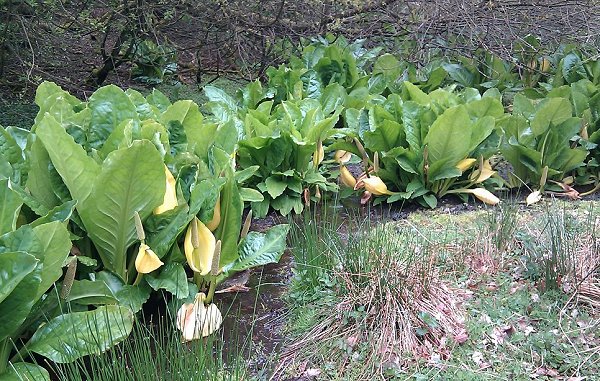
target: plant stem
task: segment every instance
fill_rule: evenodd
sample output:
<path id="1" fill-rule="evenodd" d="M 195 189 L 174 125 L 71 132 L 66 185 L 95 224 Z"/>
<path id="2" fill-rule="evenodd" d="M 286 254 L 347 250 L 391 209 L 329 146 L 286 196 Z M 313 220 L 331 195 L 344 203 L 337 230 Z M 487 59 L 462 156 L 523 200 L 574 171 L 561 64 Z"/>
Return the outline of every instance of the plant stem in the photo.
<path id="1" fill-rule="evenodd" d="M 208 294 L 205 300 L 205 304 L 208 305 L 211 303 L 215 293 L 216 289 L 216 283 L 217 285 L 216 276 L 211 275 L 210 280 L 210 284 Z"/>
<path id="2" fill-rule="evenodd" d="M 203 280 L 202 276 L 198 273 L 194 272 L 193 276 L 194 282 L 197 286 L 200 291 L 203 281 Z"/>
<path id="3" fill-rule="evenodd" d="M 137 273 L 136 279 L 135 280 L 133 284 L 134 286 L 138 285 L 141 280 L 142 280 L 143 276 L 143 274 L 141 273 Z"/>
<path id="4" fill-rule="evenodd" d="M 597 191 L 600 190 L 600 183 L 598 183 L 594 188 L 586 192 L 580 194 L 580 196 L 585 197 L 583 196 L 587 196 L 591 194 L 592 194 Z"/>

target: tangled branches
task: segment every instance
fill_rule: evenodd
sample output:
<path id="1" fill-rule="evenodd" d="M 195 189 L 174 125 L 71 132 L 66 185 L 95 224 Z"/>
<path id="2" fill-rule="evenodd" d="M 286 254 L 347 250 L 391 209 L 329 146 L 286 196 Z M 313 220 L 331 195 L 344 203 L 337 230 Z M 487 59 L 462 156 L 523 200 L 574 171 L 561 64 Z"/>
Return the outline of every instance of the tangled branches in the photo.
<path id="1" fill-rule="evenodd" d="M 414 62 L 426 62 L 431 51 L 453 54 L 470 55 L 481 48 L 508 59 L 519 48 L 545 49 L 566 41 L 598 47 L 600 43 L 600 3 L 596 0 L 442 0 L 426 1 L 392 0 L 293 1 L 283 0 L 211 0 L 199 2 L 187 0 L 105 0 L 97 2 L 78 0 L 44 0 L 31 5 L 27 0 L 0 0 L 0 91 L 11 93 L 20 84 L 32 90 L 40 79 L 51 79 L 72 91 L 81 92 L 81 88 L 92 88 L 106 81 L 123 83 L 130 79 L 130 69 L 140 52 L 139 46 L 147 41 L 160 46 L 167 45 L 177 51 L 179 81 L 201 83 L 212 77 L 231 74 L 252 80 L 265 74 L 266 68 L 287 59 L 301 48 L 305 39 L 328 33 L 345 36 L 349 39 L 367 38 L 370 45 L 384 45 L 387 50 L 401 53 L 404 59 Z M 524 37 L 530 33 L 540 37 L 540 45 L 532 48 Z"/>

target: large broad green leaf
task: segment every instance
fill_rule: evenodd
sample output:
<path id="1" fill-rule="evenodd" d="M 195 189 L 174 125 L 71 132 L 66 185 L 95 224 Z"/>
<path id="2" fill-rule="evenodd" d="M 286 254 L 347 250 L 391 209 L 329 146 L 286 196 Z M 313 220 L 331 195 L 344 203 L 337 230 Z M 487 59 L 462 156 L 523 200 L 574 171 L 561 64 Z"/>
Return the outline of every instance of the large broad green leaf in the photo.
<path id="1" fill-rule="evenodd" d="M 264 200 L 264 196 L 258 191 L 254 189 L 250 188 L 240 188 L 240 195 L 243 201 L 246 202 L 260 202 Z"/>
<path id="2" fill-rule="evenodd" d="M 284 192 L 287 187 L 287 183 L 285 179 L 282 179 L 278 176 L 271 176 L 265 180 L 266 189 L 269 194 L 272 198 L 276 198 L 280 196 Z"/>
<path id="3" fill-rule="evenodd" d="M 170 263 L 162 267 L 158 276 L 147 275 L 144 278 L 149 285 L 155 290 L 164 289 L 173 294 L 176 298 L 181 299 L 189 296 L 187 277 L 185 270 L 182 264 L 178 263 Z"/>
<path id="4" fill-rule="evenodd" d="M 136 107 L 124 91 L 118 87 L 110 84 L 95 91 L 90 98 L 88 106 L 91 110 L 91 121 L 88 133 L 88 143 L 91 148 L 98 149 L 103 146 L 106 140 L 115 128 L 124 121 L 130 119 L 138 119 L 138 113 Z"/>
<path id="5" fill-rule="evenodd" d="M 50 381 L 50 377 L 48 371 L 44 368 L 38 365 L 29 363 L 22 362 L 18 362 L 9 364 L 6 372 L 0 375 L 0 381 Z"/>
<path id="6" fill-rule="evenodd" d="M 425 112 L 425 108 L 423 106 L 411 101 L 404 102 L 403 107 L 402 119 L 406 137 L 409 147 L 415 152 L 421 148 L 423 144 L 423 139 L 426 134 L 423 130 L 428 131 L 429 126 L 425 125 L 423 116 Z"/>
<path id="7" fill-rule="evenodd" d="M 400 63 L 397 58 L 390 54 L 384 54 L 376 60 L 373 66 L 373 74 L 381 73 L 387 82 L 390 83 L 396 80 L 402 73 L 402 67 Z"/>
<path id="8" fill-rule="evenodd" d="M 208 148 L 215 138 L 214 133 L 218 125 L 208 125 L 203 122 L 204 118 L 202 114 L 199 110 L 198 105 L 192 101 L 188 100 L 182 100 L 170 105 L 160 118 L 160 122 L 170 131 L 172 129 L 178 130 L 182 128 L 185 132 L 189 151 L 193 151 L 201 158 L 206 158 L 208 152 Z"/>
<path id="9" fill-rule="evenodd" d="M 29 171 L 26 185 L 31 195 L 43 208 L 32 209 L 37 213 L 41 215 L 45 214 L 47 211 L 61 203 L 60 199 L 53 190 L 53 185 L 56 181 L 51 180 L 53 176 L 60 180 L 60 176 L 54 168 L 47 151 L 42 143 L 35 134 L 31 134 L 32 141 L 27 152 L 27 160 L 29 164 Z"/>
<path id="10" fill-rule="evenodd" d="M 401 124 L 393 120 L 383 120 L 377 121 L 376 118 L 368 117 L 373 125 L 370 131 L 366 131 L 363 136 L 365 147 L 373 151 L 385 152 L 390 150 L 395 147 L 399 146 L 404 140 L 404 132 Z"/>
<path id="11" fill-rule="evenodd" d="M 151 119 L 157 119 L 161 112 L 157 107 L 149 103 L 143 95 L 139 92 L 130 88 L 125 91 L 126 94 L 130 99 L 135 106 L 140 119 L 142 120 Z"/>
<path id="12" fill-rule="evenodd" d="M 44 216 L 37 219 L 29 224 L 32 228 L 55 221 L 65 222 L 69 220 L 73 214 L 77 203 L 75 200 L 70 200 L 63 204 L 49 210 Z"/>
<path id="13" fill-rule="evenodd" d="M 504 109 L 502 104 L 500 100 L 496 98 L 489 97 L 485 97 L 478 100 L 473 101 L 466 104 L 467 109 L 470 115 L 474 117 L 481 118 L 485 116 L 490 116 L 496 118 L 502 117 L 504 114 Z"/>
<path id="14" fill-rule="evenodd" d="M 82 102 L 54 83 L 45 81 L 37 87 L 35 101 L 39 107 L 39 111 L 35 119 L 35 124 L 33 130 L 39 121 L 43 118 L 46 113 L 49 113 L 54 116 L 59 117 L 59 115 L 70 116 L 74 113 L 76 108 L 83 108 Z"/>
<path id="15" fill-rule="evenodd" d="M 289 229 L 289 225 L 288 224 L 277 225 L 269 229 L 266 233 L 250 232 L 240 244 L 239 251 L 239 258 L 230 265 L 224 268 L 224 272 L 236 272 L 255 267 L 278 262 L 286 248 L 286 240 Z"/>
<path id="16" fill-rule="evenodd" d="M 205 94 L 209 101 L 214 102 L 221 103 L 227 106 L 230 110 L 235 111 L 238 109 L 237 103 L 235 99 L 230 96 L 223 90 L 213 86 L 208 85 L 203 88 Z"/>
<path id="17" fill-rule="evenodd" d="M 193 216 L 197 216 L 202 222 L 207 223 L 212 219 L 214 212 L 214 208 L 222 188 L 227 181 L 225 178 L 213 178 L 215 177 L 206 179 L 194 184 L 190 196 L 190 208 L 189 212 L 190 218 L 189 222 Z"/>
<path id="18" fill-rule="evenodd" d="M 238 257 L 238 242 L 242 221 L 243 202 L 240 196 L 237 184 L 234 177 L 233 171 L 230 167 L 226 175 L 227 181 L 223 187 L 220 197 L 221 209 L 221 222 L 214 234 L 217 240 L 221 240 L 222 245 L 221 250 L 220 265 L 221 267 L 235 261 Z"/>
<path id="19" fill-rule="evenodd" d="M 111 290 L 104 281 L 100 280 L 90 281 L 92 280 L 75 280 L 72 285 L 69 293 L 66 299 L 67 302 L 80 304 L 83 305 L 90 305 L 113 304 L 117 304 L 117 300 Z"/>
<path id="20" fill-rule="evenodd" d="M 133 313 L 137 313 L 148 299 L 150 295 L 151 289 L 146 283 L 141 283 L 136 286 L 125 284 L 121 278 L 111 272 L 105 271 L 96 273 L 96 279 L 104 282 L 116 299 L 119 305 L 129 308 Z"/>
<path id="21" fill-rule="evenodd" d="M 41 244 L 43 253 L 41 281 L 38 287 L 37 299 L 43 295 L 62 275 L 62 266 L 71 249 L 72 245 L 69 232 L 63 223 L 58 221 L 48 223 L 37 226 L 33 229 L 34 233 Z"/>
<path id="22" fill-rule="evenodd" d="M 428 148 L 429 158 L 429 163 L 434 163 L 437 161 L 445 161 L 454 165 L 467 156 L 471 145 L 472 123 L 464 106 L 458 106 L 446 110 L 433 124 L 430 128 L 429 132 L 424 141 Z M 430 173 L 431 177 L 435 177 L 435 173 Z"/>
<path id="23" fill-rule="evenodd" d="M 0 320 L 0 342 L 7 337 L 13 336 L 17 330 L 26 319 L 37 299 L 35 299 L 41 279 L 42 266 L 37 265 L 35 269 L 24 277 L 18 285 L 0 304 L 0 316 L 3 316 Z"/>
<path id="24" fill-rule="evenodd" d="M 131 143 L 133 139 L 133 131 L 136 130 L 139 135 L 140 124 L 138 121 L 130 120 L 126 120 L 121 123 L 113 129 L 111 133 L 106 139 L 103 145 L 97 152 L 98 156 L 102 159 L 106 158 L 109 153 L 119 148 L 121 148 Z"/>
<path id="25" fill-rule="evenodd" d="M 141 218 L 145 219 L 152 211 L 156 207 L 162 203 L 166 186 L 165 182 L 164 165 L 160 155 L 152 143 L 143 139 L 142 141 L 136 141 L 129 147 L 111 152 L 103 163 L 102 170 L 95 181 L 93 191 L 88 200 L 83 204 L 78 204 L 78 210 L 90 237 L 97 248 L 106 268 L 124 277 L 127 258 L 127 249 L 136 239 L 134 213 L 138 212 Z"/>
<path id="26" fill-rule="evenodd" d="M 23 252 L 9 252 L 0 254 L 0 303 L 15 289 L 24 278 L 36 268 L 38 261 L 34 256 Z"/>
<path id="27" fill-rule="evenodd" d="M 265 96 L 263 91 L 261 82 L 258 80 L 249 83 L 244 87 L 242 88 L 241 93 L 244 105 L 248 109 L 254 109 L 257 107 L 261 100 L 263 100 Z"/>
<path id="28" fill-rule="evenodd" d="M 445 63 L 441 65 L 448 73 L 448 74 L 452 79 L 460 84 L 465 87 L 472 87 L 474 82 L 474 75 L 466 68 L 460 64 L 455 64 Z"/>
<path id="29" fill-rule="evenodd" d="M 546 132 L 551 125 L 557 125 L 572 117 L 572 111 L 571 104 L 568 99 L 562 98 L 549 98 L 542 101 L 538 106 L 536 113 L 531 122 L 531 128 L 535 135 L 539 136 Z"/>
<path id="30" fill-rule="evenodd" d="M 415 85 L 407 81 L 404 82 L 404 87 L 408 95 L 407 100 L 411 100 L 420 105 L 424 106 L 428 106 L 431 102 L 431 98 Z"/>
<path id="31" fill-rule="evenodd" d="M 325 115 L 330 114 L 334 112 L 339 106 L 343 105 L 346 97 L 347 96 L 346 91 L 342 86 L 336 83 L 328 86 L 324 89 L 321 95 L 320 100 L 321 106 Z"/>
<path id="32" fill-rule="evenodd" d="M 171 104 L 170 100 L 163 93 L 156 89 L 153 89 L 151 94 L 149 94 L 146 98 L 149 103 L 153 106 L 157 108 L 161 112 L 165 112 L 166 110 Z"/>
<path id="33" fill-rule="evenodd" d="M 0 151 L 1 155 L 5 157 L 9 162 L 14 165 L 19 163 L 23 161 L 22 149 L 13 136 L 9 132 L 9 130 L 4 128 L 0 126 Z"/>
<path id="34" fill-rule="evenodd" d="M 581 59 L 574 53 L 570 53 L 563 58 L 562 63 L 562 72 L 563 76 L 567 83 L 573 83 L 587 77 L 587 73 Z"/>
<path id="35" fill-rule="evenodd" d="M 495 126 L 495 118 L 491 116 L 484 116 L 476 121 L 473 126 L 471 138 L 471 144 L 469 149 L 469 153 L 473 152 L 493 131 Z"/>
<path id="36" fill-rule="evenodd" d="M 152 215 L 144 222 L 146 237 L 146 243 L 157 255 L 160 258 L 164 257 L 169 251 L 179 235 L 183 232 L 198 211 L 191 212 L 187 205 L 182 205 L 174 209 L 158 215 Z"/>
<path id="37" fill-rule="evenodd" d="M 99 174 L 100 170 L 100 166 L 92 158 L 88 156 L 83 147 L 76 143 L 73 139 L 55 119 L 51 115 L 47 115 L 40 122 L 36 131 L 37 136 L 41 141 L 46 149 L 51 160 L 54 166 L 68 188 L 73 199 L 78 201 L 82 205 L 88 197 L 92 191 L 92 186 Z"/>
<path id="38" fill-rule="evenodd" d="M 552 167 L 563 172 L 566 172 L 581 166 L 584 164 L 584 161 L 589 152 L 581 148 L 577 148 L 573 149 L 568 148 L 568 149 L 561 150 L 560 154 L 553 160 L 553 165 Z"/>
<path id="39" fill-rule="evenodd" d="M 0 235 L 15 230 L 17 221 L 23 201 L 17 192 L 13 191 L 10 186 L 10 180 L 5 178 L 6 179 L 0 179 Z"/>
<path id="40" fill-rule="evenodd" d="M 44 356 L 53 361 L 59 363 L 71 362 L 83 356 L 91 354 L 99 354 L 125 339 L 132 330 L 134 318 L 133 314 L 129 308 L 121 306 L 102 306 L 95 310 L 86 312 L 77 312 L 61 315 L 51 320 L 39 328 L 26 345 L 28 350 Z"/>

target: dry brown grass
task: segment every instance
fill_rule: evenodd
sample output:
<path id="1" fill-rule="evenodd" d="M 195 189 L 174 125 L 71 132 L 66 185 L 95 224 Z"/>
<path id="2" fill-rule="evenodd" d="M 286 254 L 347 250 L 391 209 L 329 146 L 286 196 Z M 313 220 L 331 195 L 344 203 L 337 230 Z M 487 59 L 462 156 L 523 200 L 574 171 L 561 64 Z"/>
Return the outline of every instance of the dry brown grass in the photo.
<path id="1" fill-rule="evenodd" d="M 360 346 L 363 355 L 359 365 L 365 369 L 358 373 L 367 375 L 382 374 L 386 368 L 403 366 L 406 362 L 418 358 L 434 362 L 448 357 L 453 344 L 466 340 L 464 300 L 469 296 L 469 292 L 452 286 L 450 282 L 443 279 L 443 275 L 436 265 L 436 251 L 414 243 L 407 245 L 399 240 L 406 239 L 389 227 L 376 228 L 376 238 L 371 241 L 364 242 L 353 248 L 362 253 L 364 271 L 357 271 L 352 260 L 342 265 L 335 275 L 340 287 L 340 299 L 330 312 L 323 315 L 319 323 L 297 340 L 286 347 L 281 356 L 281 361 L 274 377 L 280 377 L 283 371 L 294 369 L 298 372 L 307 359 L 327 348 L 339 348 L 339 353 L 326 353 L 330 357 L 347 357 L 345 361 L 337 362 L 341 368 L 338 374 L 347 374 L 346 366 L 357 367 L 357 362 L 345 354 L 345 350 Z M 362 309 L 361 315 L 352 313 Z M 357 254 L 347 253 L 350 258 Z M 323 362 L 328 360 L 323 353 Z"/>

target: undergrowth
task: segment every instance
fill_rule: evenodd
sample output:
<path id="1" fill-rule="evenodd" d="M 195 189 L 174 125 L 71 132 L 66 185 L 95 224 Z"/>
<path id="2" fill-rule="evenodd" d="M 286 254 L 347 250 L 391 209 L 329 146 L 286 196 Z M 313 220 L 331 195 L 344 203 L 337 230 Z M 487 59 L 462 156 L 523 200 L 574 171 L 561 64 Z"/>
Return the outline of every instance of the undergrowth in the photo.
<path id="1" fill-rule="evenodd" d="M 600 216 L 594 202 L 566 203 L 551 200 L 529 209 L 509 200 L 494 208 L 454 214 L 427 211 L 410 215 L 406 220 L 377 224 L 357 216 L 347 218 L 344 226 L 326 212 L 313 212 L 293 229 L 291 239 L 297 270 L 289 296 L 290 319 L 288 326 L 290 338 L 275 372 L 276 376 L 290 376 L 329 380 L 397 379 L 402 380 L 522 380 L 538 379 L 592 380 L 600 370 L 599 259 L 598 229 Z"/>

